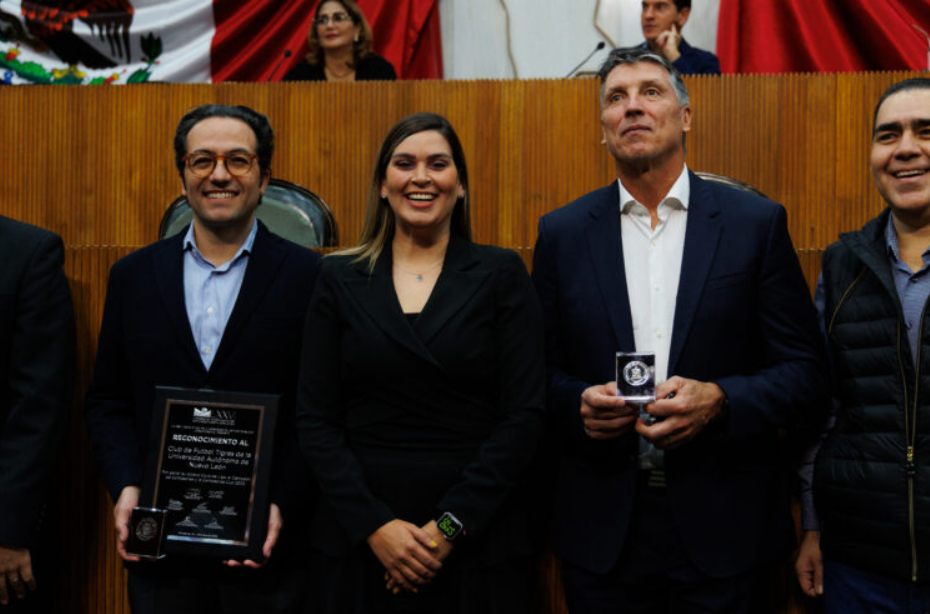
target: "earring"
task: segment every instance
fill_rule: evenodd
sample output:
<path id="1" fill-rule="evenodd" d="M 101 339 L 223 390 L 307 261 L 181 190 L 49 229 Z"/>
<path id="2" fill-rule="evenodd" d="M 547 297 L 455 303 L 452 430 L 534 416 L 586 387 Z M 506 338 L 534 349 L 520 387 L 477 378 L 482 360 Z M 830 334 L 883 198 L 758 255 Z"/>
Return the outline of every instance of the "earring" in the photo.
<path id="1" fill-rule="evenodd" d="M 382 199 L 386 199 L 387 197 L 387 196 L 386 192 L 382 191 L 380 195 L 380 196 Z"/>
<path id="2" fill-rule="evenodd" d="M 358 34 L 356 34 L 354 40 L 355 43 L 358 43 L 360 40 L 360 38 Z"/>

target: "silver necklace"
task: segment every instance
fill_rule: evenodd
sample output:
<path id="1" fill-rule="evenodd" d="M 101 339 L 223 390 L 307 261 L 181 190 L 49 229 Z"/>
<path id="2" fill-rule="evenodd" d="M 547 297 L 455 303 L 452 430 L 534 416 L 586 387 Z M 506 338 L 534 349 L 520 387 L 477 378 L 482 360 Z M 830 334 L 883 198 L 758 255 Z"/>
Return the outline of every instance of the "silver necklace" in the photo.
<path id="1" fill-rule="evenodd" d="M 398 262 L 394 260 L 394 264 L 405 273 L 412 275 L 416 277 L 416 281 L 421 282 L 423 281 L 423 275 L 433 270 L 443 263 L 442 259 L 432 265 L 428 268 L 419 273 L 408 269 L 403 266 Z"/>

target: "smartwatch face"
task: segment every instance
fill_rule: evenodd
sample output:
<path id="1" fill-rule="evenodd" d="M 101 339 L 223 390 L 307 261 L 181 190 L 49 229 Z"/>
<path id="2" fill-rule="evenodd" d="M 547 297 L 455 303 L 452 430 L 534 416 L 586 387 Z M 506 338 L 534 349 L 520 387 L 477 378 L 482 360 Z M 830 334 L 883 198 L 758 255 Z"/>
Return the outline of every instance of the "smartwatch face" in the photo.
<path id="1" fill-rule="evenodd" d="M 437 522 L 437 526 L 446 538 L 447 539 L 451 540 L 455 539 L 462 528 L 461 523 L 456 520 L 450 513 L 444 513 Z"/>

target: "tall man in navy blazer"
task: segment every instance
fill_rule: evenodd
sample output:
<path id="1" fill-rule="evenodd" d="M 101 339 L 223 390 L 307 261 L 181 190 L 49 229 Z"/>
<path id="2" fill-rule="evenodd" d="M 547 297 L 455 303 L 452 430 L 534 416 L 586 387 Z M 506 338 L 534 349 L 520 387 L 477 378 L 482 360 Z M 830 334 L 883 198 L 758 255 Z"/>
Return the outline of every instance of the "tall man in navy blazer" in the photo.
<path id="1" fill-rule="evenodd" d="M 190 111 L 180 122 L 174 139 L 176 164 L 194 217 L 188 230 L 131 254 L 114 265 L 110 274 L 93 382 L 85 400 L 87 421 L 105 483 L 115 503 L 114 518 L 120 556 L 129 563 L 129 600 L 135 614 L 215 612 L 296 612 L 300 606 L 302 579 L 293 564 L 302 556 L 294 540 L 302 517 L 307 515 L 309 474 L 299 455 L 293 421 L 302 328 L 320 256 L 270 233 L 254 216 L 270 178 L 274 141 L 268 118 L 244 106 L 207 105 Z M 272 498 L 264 555 L 271 558 L 268 566 L 254 561 L 228 562 L 225 568 L 217 561 L 192 561 L 170 556 L 163 561 L 143 562 L 125 552 L 130 510 L 138 503 L 143 468 L 150 441 L 151 416 L 156 385 L 281 394 L 271 490 Z"/>
<path id="2" fill-rule="evenodd" d="M 692 127 L 688 94 L 678 74 L 665 58 L 643 49 L 612 51 L 601 70 L 602 126 L 605 143 L 615 162 L 619 180 L 541 218 L 533 274 L 546 319 L 550 409 L 562 447 L 555 482 L 553 548 L 561 560 L 569 610 L 574 614 L 586 612 L 759 612 L 764 610 L 764 583 L 776 555 L 794 545 L 778 429 L 790 429 L 817 412 L 824 387 L 814 309 L 787 230 L 785 210 L 776 203 L 698 178 L 685 167 L 684 135 Z M 649 426 L 637 407 L 616 397 L 615 351 L 653 351 L 656 357 L 657 401 L 643 408 L 659 421 Z"/>

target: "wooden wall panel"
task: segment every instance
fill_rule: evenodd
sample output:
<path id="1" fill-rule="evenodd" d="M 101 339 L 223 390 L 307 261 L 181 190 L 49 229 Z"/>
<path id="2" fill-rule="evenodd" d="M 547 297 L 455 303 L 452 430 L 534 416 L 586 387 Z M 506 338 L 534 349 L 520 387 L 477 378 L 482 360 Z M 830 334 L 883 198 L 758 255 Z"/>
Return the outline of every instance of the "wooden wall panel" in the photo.
<path id="1" fill-rule="evenodd" d="M 61 518 L 59 525 L 63 571 L 60 583 L 61 611 L 66 614 L 121 614 L 129 612 L 125 594 L 125 575 L 116 548 L 110 501 L 100 481 L 83 418 L 83 396 L 90 382 L 110 267 L 119 258 L 133 251 L 133 247 L 69 247 L 66 251 L 65 270 L 69 279 L 75 311 L 78 352 L 75 393 L 69 432 L 62 453 L 59 486 Z"/>
<path id="2" fill-rule="evenodd" d="M 66 88 L 51 86 L 0 89 L 0 106 L 9 118 L 7 147 L 0 151 L 0 213 L 42 225 L 62 234 L 67 245 L 138 245 L 153 241 L 162 212 L 181 190 L 173 162 L 172 138 L 176 122 L 189 107 L 206 102 L 244 103 L 268 114 L 278 135 L 273 174 L 316 190 L 332 207 L 339 222 L 343 243 L 354 243 L 360 229 L 376 152 L 385 133 L 396 120 L 413 111 L 430 110 L 445 114 L 458 129 L 470 166 L 473 224 L 479 241 L 516 246 L 533 246 L 538 216 L 614 179 L 613 165 L 601 141 L 596 81 L 588 80 L 327 83 L 193 85 L 189 84 L 149 84 L 111 88 Z M 686 80 L 691 90 L 694 125 L 687 142 L 689 167 L 727 175 L 749 182 L 786 206 L 796 248 L 824 248 L 840 232 L 858 227 L 883 207 L 868 173 L 869 126 L 872 109 L 883 88 L 906 73 L 869 73 L 834 75 L 806 74 L 771 76 L 690 77 Z"/>
<path id="3" fill-rule="evenodd" d="M 268 114 L 278 135 L 274 174 L 311 188 L 329 202 L 339 222 L 344 244 L 352 244 L 361 227 L 374 160 L 383 135 L 396 120 L 412 111 L 431 110 L 445 114 L 458 129 L 470 165 L 472 218 L 477 240 L 517 249 L 530 269 L 538 216 L 614 179 L 613 165 L 602 144 L 596 82 L 585 80 L 327 84 L 229 84 L 217 85 L 151 84 L 113 88 L 22 87 L 0 89 L 0 106 L 8 118 L 8 146 L 0 150 L 0 212 L 60 232 L 68 246 L 66 267 L 75 299 L 79 342 L 78 381 L 71 429 L 63 451 L 61 504 L 68 512 L 59 523 L 65 570 L 60 579 L 67 614 L 127 613 L 124 573 L 115 549 L 109 498 L 100 485 L 83 422 L 80 402 L 90 379 L 108 271 L 114 260 L 154 240 L 160 215 L 181 189 L 173 161 L 172 138 L 177 119 L 190 107 L 207 102 L 244 103 Z M 868 173 L 869 125 L 874 104 L 883 89 L 906 74 L 877 74 L 708 77 L 688 78 L 695 123 L 688 139 L 688 166 L 746 180 L 785 205 L 801 265 L 811 289 L 816 280 L 824 247 L 841 231 L 857 228 L 883 207 Z M 539 571 L 546 585 L 541 612 L 565 613 L 556 564 L 546 557 Z M 782 582 L 777 600 L 781 612 L 805 612 L 795 590 Z"/>

